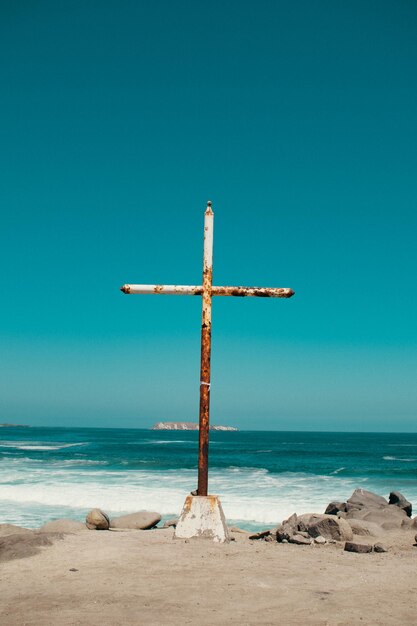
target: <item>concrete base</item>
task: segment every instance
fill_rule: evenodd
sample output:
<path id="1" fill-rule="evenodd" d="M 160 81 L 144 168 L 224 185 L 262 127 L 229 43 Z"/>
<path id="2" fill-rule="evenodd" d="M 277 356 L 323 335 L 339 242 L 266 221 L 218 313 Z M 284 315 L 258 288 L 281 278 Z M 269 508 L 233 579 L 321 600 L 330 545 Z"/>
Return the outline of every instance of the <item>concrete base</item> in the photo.
<path id="1" fill-rule="evenodd" d="M 183 509 L 176 527 L 174 537 L 177 538 L 191 538 L 195 537 L 204 538 L 208 538 L 216 542 L 229 542 L 230 539 L 222 507 L 219 498 L 213 495 L 203 496 L 192 496 L 190 495 L 186 497 Z"/>

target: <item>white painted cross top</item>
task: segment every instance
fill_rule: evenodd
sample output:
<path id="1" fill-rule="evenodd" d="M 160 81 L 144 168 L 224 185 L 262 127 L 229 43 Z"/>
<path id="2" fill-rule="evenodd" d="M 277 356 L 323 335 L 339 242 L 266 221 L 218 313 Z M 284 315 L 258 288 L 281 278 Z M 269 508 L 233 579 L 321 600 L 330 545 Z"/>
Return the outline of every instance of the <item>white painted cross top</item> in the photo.
<path id="1" fill-rule="evenodd" d="M 212 286 L 212 279 L 213 225 L 214 214 L 209 200 L 205 214 L 204 231 L 203 285 L 162 285 L 124 284 L 120 289 L 126 294 L 190 295 L 202 295 L 201 357 L 200 382 L 199 442 L 198 473 L 198 484 L 197 495 L 202 496 L 207 496 L 208 490 L 208 457 L 209 433 L 210 381 L 211 335 L 211 320 L 212 296 L 226 296 L 282 298 L 289 298 L 295 294 L 291 288 L 278 288 L 227 286 Z"/>

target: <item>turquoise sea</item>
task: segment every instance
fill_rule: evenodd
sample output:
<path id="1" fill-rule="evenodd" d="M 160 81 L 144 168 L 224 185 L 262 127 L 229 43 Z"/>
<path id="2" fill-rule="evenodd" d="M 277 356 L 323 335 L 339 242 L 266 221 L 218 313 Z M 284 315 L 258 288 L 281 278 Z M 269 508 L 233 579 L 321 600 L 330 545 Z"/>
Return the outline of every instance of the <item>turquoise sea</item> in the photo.
<path id="1" fill-rule="evenodd" d="M 126 513 L 144 509 L 158 511 L 166 518 L 180 513 L 185 496 L 197 485 L 197 431 L 158 431 L 135 429 L 49 428 L 17 428 L 1 427 L 0 432 L 0 523 L 12 523 L 34 528 L 53 518 L 66 517 L 83 520 L 89 508 L 100 507 L 111 515 Z M 246 431 L 242 432 L 211 432 L 209 491 L 220 496 L 227 519 L 251 530 L 277 523 L 294 512 L 322 512 L 330 500 L 346 500 L 358 486 L 387 496 L 391 490 L 400 490 L 417 508 L 417 434 Z"/>

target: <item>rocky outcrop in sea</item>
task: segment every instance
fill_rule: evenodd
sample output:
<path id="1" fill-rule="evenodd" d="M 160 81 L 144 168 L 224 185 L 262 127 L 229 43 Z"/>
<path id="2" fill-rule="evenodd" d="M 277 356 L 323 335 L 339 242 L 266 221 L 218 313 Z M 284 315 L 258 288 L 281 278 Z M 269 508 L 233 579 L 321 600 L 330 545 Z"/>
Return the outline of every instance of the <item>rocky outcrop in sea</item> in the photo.
<path id="1" fill-rule="evenodd" d="M 152 430 L 187 430 L 194 431 L 199 430 L 199 424 L 192 422 L 157 422 L 152 428 Z M 238 431 L 238 429 L 234 427 L 229 426 L 217 425 L 211 425 L 209 430 L 216 431 Z"/>

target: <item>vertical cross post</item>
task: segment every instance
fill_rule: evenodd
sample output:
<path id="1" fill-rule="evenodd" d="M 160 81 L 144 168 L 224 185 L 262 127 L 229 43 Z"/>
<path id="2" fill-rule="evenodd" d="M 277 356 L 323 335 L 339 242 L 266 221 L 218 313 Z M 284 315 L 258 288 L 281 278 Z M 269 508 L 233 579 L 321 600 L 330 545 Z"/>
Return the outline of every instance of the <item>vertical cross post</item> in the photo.
<path id="1" fill-rule="evenodd" d="M 175 536 L 179 538 L 198 537 L 210 537 L 215 541 L 225 542 L 229 540 L 227 525 L 218 496 L 208 494 L 208 466 L 210 415 L 210 381 L 212 296 L 256 297 L 269 298 L 291 298 L 295 292 L 289 288 L 280 288 L 233 286 L 212 286 L 213 239 L 213 227 L 214 217 L 210 200 L 205 211 L 204 226 L 203 285 L 126 284 L 121 287 L 121 291 L 128 294 L 185 295 L 202 296 L 201 355 L 200 378 L 199 441 L 198 466 L 198 488 L 187 497 L 175 531 Z"/>
<path id="2" fill-rule="evenodd" d="M 209 437 L 210 391 L 211 331 L 212 299 L 212 269 L 213 247 L 213 229 L 214 215 L 209 201 L 205 212 L 204 229 L 203 281 L 202 304 L 201 350 L 200 387 L 199 432 L 198 484 L 198 496 L 208 496 L 208 459 Z"/>

